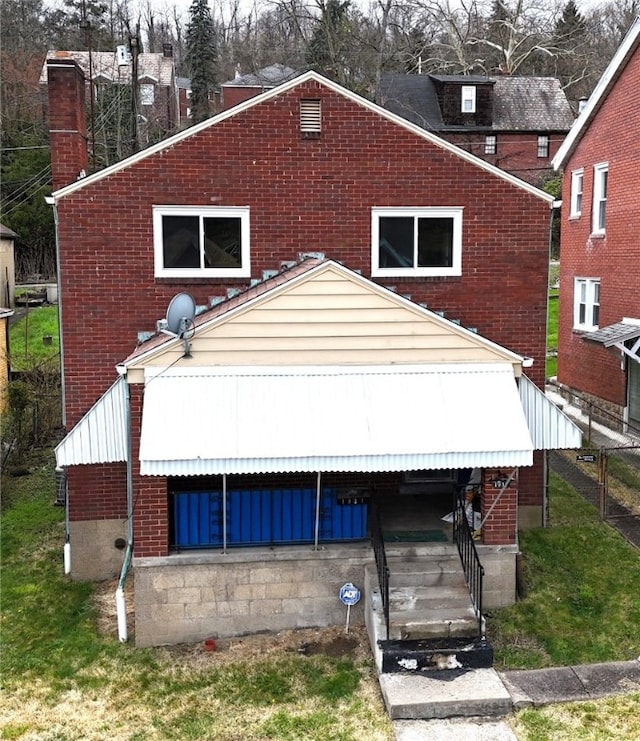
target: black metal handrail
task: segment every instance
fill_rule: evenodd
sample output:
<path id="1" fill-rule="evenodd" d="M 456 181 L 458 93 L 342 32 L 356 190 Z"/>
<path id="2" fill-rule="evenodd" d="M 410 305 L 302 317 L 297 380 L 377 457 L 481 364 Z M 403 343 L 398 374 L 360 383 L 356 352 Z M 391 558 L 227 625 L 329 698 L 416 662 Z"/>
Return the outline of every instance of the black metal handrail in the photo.
<path id="1" fill-rule="evenodd" d="M 453 537 L 460 556 L 466 581 L 478 623 L 478 629 L 479 637 L 483 636 L 482 600 L 484 569 L 481 563 L 473 537 L 473 532 L 468 519 L 468 510 L 469 504 L 465 501 L 464 492 L 458 492 L 456 496 L 453 526 Z"/>
<path id="2" fill-rule="evenodd" d="M 389 613 L 389 587 L 390 573 L 387 561 L 383 534 L 380 523 L 377 507 L 372 503 L 370 509 L 371 516 L 370 521 L 371 539 L 376 563 L 378 579 L 386 628 L 386 640 L 389 640 L 389 624 L 390 620 Z"/>

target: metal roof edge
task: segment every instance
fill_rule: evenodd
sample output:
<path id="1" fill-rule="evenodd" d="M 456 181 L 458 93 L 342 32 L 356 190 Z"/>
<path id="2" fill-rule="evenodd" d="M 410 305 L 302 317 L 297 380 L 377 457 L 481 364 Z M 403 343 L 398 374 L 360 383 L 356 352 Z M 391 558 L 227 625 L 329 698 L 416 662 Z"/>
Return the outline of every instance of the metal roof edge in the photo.
<path id="1" fill-rule="evenodd" d="M 579 140 L 592 121 L 601 105 L 604 101 L 608 92 L 617 80 L 629 58 L 636 48 L 640 39 L 640 15 L 634 21 L 593 91 L 585 107 L 574 123 L 563 143 L 556 153 L 551 162 L 552 167 L 557 170 L 564 166 L 575 148 Z"/>

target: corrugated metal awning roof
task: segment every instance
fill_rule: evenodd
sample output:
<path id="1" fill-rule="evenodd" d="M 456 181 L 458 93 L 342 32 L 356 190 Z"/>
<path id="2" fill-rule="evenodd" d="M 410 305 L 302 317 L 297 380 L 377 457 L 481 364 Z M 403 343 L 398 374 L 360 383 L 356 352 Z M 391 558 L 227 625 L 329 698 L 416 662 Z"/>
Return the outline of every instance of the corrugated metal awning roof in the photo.
<path id="1" fill-rule="evenodd" d="M 530 379 L 523 375 L 519 378 L 519 389 L 521 402 L 535 451 L 536 450 L 576 449 L 581 447 L 582 441 L 582 430 L 550 400 L 545 395 Z"/>
<path id="2" fill-rule="evenodd" d="M 127 428 L 128 424 L 127 403 L 127 383 L 123 377 L 117 379 L 109 389 L 71 430 L 55 449 L 56 463 L 58 467 L 76 465 L 126 461 L 128 457 L 127 447 Z"/>
<path id="3" fill-rule="evenodd" d="M 168 369 L 146 379 L 140 449 L 141 473 L 147 475 L 193 475 L 328 471 L 379 471 L 531 465 L 533 448 L 511 364 L 435 364 L 427 366 L 220 368 Z"/>

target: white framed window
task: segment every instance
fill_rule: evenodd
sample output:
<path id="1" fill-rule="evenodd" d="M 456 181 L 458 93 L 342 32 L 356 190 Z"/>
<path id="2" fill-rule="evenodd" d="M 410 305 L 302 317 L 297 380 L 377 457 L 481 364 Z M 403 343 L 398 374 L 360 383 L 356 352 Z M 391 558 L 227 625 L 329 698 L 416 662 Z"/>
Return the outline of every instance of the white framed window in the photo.
<path id="1" fill-rule="evenodd" d="M 537 138 L 537 158 L 548 158 L 549 156 L 550 141 L 548 135 L 539 135 Z"/>
<path id="2" fill-rule="evenodd" d="M 600 293 L 600 278 L 574 278 L 574 318 L 573 327 L 577 330 L 585 330 L 589 331 L 597 329 L 599 325 Z"/>
<path id="3" fill-rule="evenodd" d="M 461 276 L 462 254 L 462 207 L 406 207 L 384 208 L 372 208 L 372 276 Z"/>
<path id="4" fill-rule="evenodd" d="M 608 185 L 608 163 L 594 165 L 593 199 L 592 218 L 592 233 L 597 234 L 604 234 L 606 222 L 606 209 Z"/>
<path id="5" fill-rule="evenodd" d="M 476 113 L 476 86 L 462 86 L 461 91 L 461 111 L 464 113 Z"/>
<path id="6" fill-rule="evenodd" d="M 201 207 L 153 206 L 153 217 L 155 269 L 155 277 L 250 277 L 250 236 L 248 207 Z"/>
<path id="7" fill-rule="evenodd" d="M 155 85 L 153 84 L 144 83 L 139 85 L 140 104 L 144 106 L 150 106 L 154 104 L 155 96 Z"/>
<path id="8" fill-rule="evenodd" d="M 485 155 L 495 155 L 497 152 L 497 135 L 485 135 L 484 151 Z"/>
<path id="9" fill-rule="evenodd" d="M 582 208 L 584 177 L 584 169 L 579 169 L 571 172 L 570 195 L 570 213 L 569 218 L 575 218 L 581 215 Z"/>

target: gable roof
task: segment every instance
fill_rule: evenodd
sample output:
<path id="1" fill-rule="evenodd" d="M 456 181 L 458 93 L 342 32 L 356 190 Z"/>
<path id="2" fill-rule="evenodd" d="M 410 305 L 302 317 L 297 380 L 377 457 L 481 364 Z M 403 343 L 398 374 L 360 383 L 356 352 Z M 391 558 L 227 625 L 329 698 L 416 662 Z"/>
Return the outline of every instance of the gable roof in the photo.
<path id="1" fill-rule="evenodd" d="M 400 364 L 410 362 L 499 362 L 512 364 L 518 376 L 522 360 L 521 356 L 366 278 L 335 261 L 312 256 L 300 262 L 197 315 L 193 320 L 191 341 L 196 351 L 198 343 L 203 357 L 222 325 L 238 324 L 232 336 L 254 362 L 260 351 L 248 315 L 263 311 L 258 323 L 263 349 L 274 351 L 276 363 L 304 364 L 303 353 L 314 353 L 312 363 L 317 363 L 320 352 L 324 358 L 329 353 L 339 354 L 342 363 L 357 362 Z M 121 365 L 126 368 L 173 364 L 183 355 L 183 340 L 164 333 L 158 333 L 138 347 Z M 286 309 L 294 311 L 303 334 L 284 337 L 272 328 L 285 322 Z M 352 349 L 345 349 L 339 321 L 335 318 L 337 314 L 348 318 L 341 326 L 347 327 Z M 230 364 L 224 355 L 227 344 L 215 348 L 216 365 Z M 233 350 L 231 363 L 238 364 L 239 354 L 243 364 L 250 364 L 243 355 Z M 310 324 L 314 329 L 312 343 L 305 343 L 301 336 L 311 335 Z M 291 301 L 296 294 L 298 298 L 293 310 Z M 357 345 L 352 339 L 357 336 L 363 338 Z M 384 329 L 378 329 L 372 330 L 375 323 Z M 286 360 L 287 351 L 294 359 Z"/>
<path id="2" fill-rule="evenodd" d="M 366 99 L 313 71 L 309 71 L 291 80 L 251 98 L 200 123 L 188 128 L 117 163 L 61 188 L 52 194 L 55 201 L 84 188 L 98 181 L 167 149 L 225 120 L 261 104 L 308 82 L 314 82 L 342 96 L 405 129 L 410 131 L 418 137 L 438 147 L 547 202 L 552 205 L 554 197 L 489 163 L 410 122 L 406 119 Z"/>
<path id="3" fill-rule="evenodd" d="M 272 87 L 288 81 L 301 74 L 292 68 L 278 63 L 263 68 L 257 71 L 241 75 L 238 73 L 235 78 L 222 84 L 222 87 L 232 86 L 249 87 Z"/>
<path id="4" fill-rule="evenodd" d="M 103 78 L 112 83 L 124 84 L 129 85 L 131 81 L 132 69 L 131 63 L 119 66 L 116 52 L 94 51 L 90 55 L 88 51 L 65 51 L 49 50 L 44 61 L 39 81 L 41 85 L 47 85 L 47 60 L 70 59 L 75 61 L 83 72 L 88 81 L 90 69 L 93 79 Z M 138 80 L 145 78 L 153 79 L 159 85 L 165 87 L 174 84 L 174 58 L 166 57 L 161 53 L 140 53 L 138 57 Z"/>
<path id="5" fill-rule="evenodd" d="M 386 289 L 333 261 L 311 258 L 290 268 L 196 319 L 192 353 L 186 353 L 179 338 L 160 337 L 119 365 L 120 378 L 55 449 L 59 467 L 128 459 L 125 382 L 145 383 L 139 455 L 141 475 L 191 475 L 305 471 L 397 471 L 417 469 L 531 465 L 533 449 L 579 446 L 582 432 L 522 376 L 516 385 L 521 357 Z M 379 311 L 386 313 L 389 332 L 383 339 L 372 332 L 369 308 L 365 307 L 366 320 L 348 321 L 349 333 L 337 338 L 325 331 L 319 334 L 324 343 L 337 342 L 338 357 L 314 355 L 308 363 L 299 357 L 308 351 L 307 337 L 317 338 L 320 313 L 357 313 L 363 296 L 372 297 Z M 275 325 L 289 331 L 291 312 L 298 316 L 293 355 L 280 348 L 270 364 L 265 364 L 249 337 L 270 341 Z M 419 354 L 400 357 L 393 345 L 384 353 L 348 357 L 344 348 L 368 342 L 384 345 L 395 337 L 409 338 Z M 207 356 L 206 343 L 218 335 L 223 341 L 231 337 L 243 350 L 246 363 L 225 363 L 224 350 L 217 347 Z M 288 299 L 300 294 L 300 287 L 307 299 L 304 315 Z M 269 302 L 275 316 L 273 323 L 263 321 Z M 259 328 L 259 336 L 246 334 L 252 322 Z M 398 424 L 398 412 L 411 409 Z M 459 354 L 437 353 L 454 348 Z M 426 337 L 434 347 L 420 343 Z"/>
<path id="6" fill-rule="evenodd" d="M 502 76 L 490 77 L 451 75 L 422 75 L 393 73 L 383 76 L 381 87 L 382 103 L 386 108 L 431 131 L 456 131 L 466 127 L 446 125 L 442 117 L 435 82 L 475 85 L 491 85 L 493 89 L 493 121 L 491 126 L 482 126 L 477 128 L 495 131 L 568 131 L 574 122 L 573 113 L 558 79 L 549 77 L 528 77 Z"/>
<path id="7" fill-rule="evenodd" d="M 584 108 L 579 115 L 564 141 L 554 157 L 551 164 L 556 170 L 564 167 L 580 140 L 591 124 L 612 88 L 616 83 L 630 58 L 636 51 L 640 43 L 640 17 L 637 17 L 629 29 L 621 44 L 598 82 Z"/>

